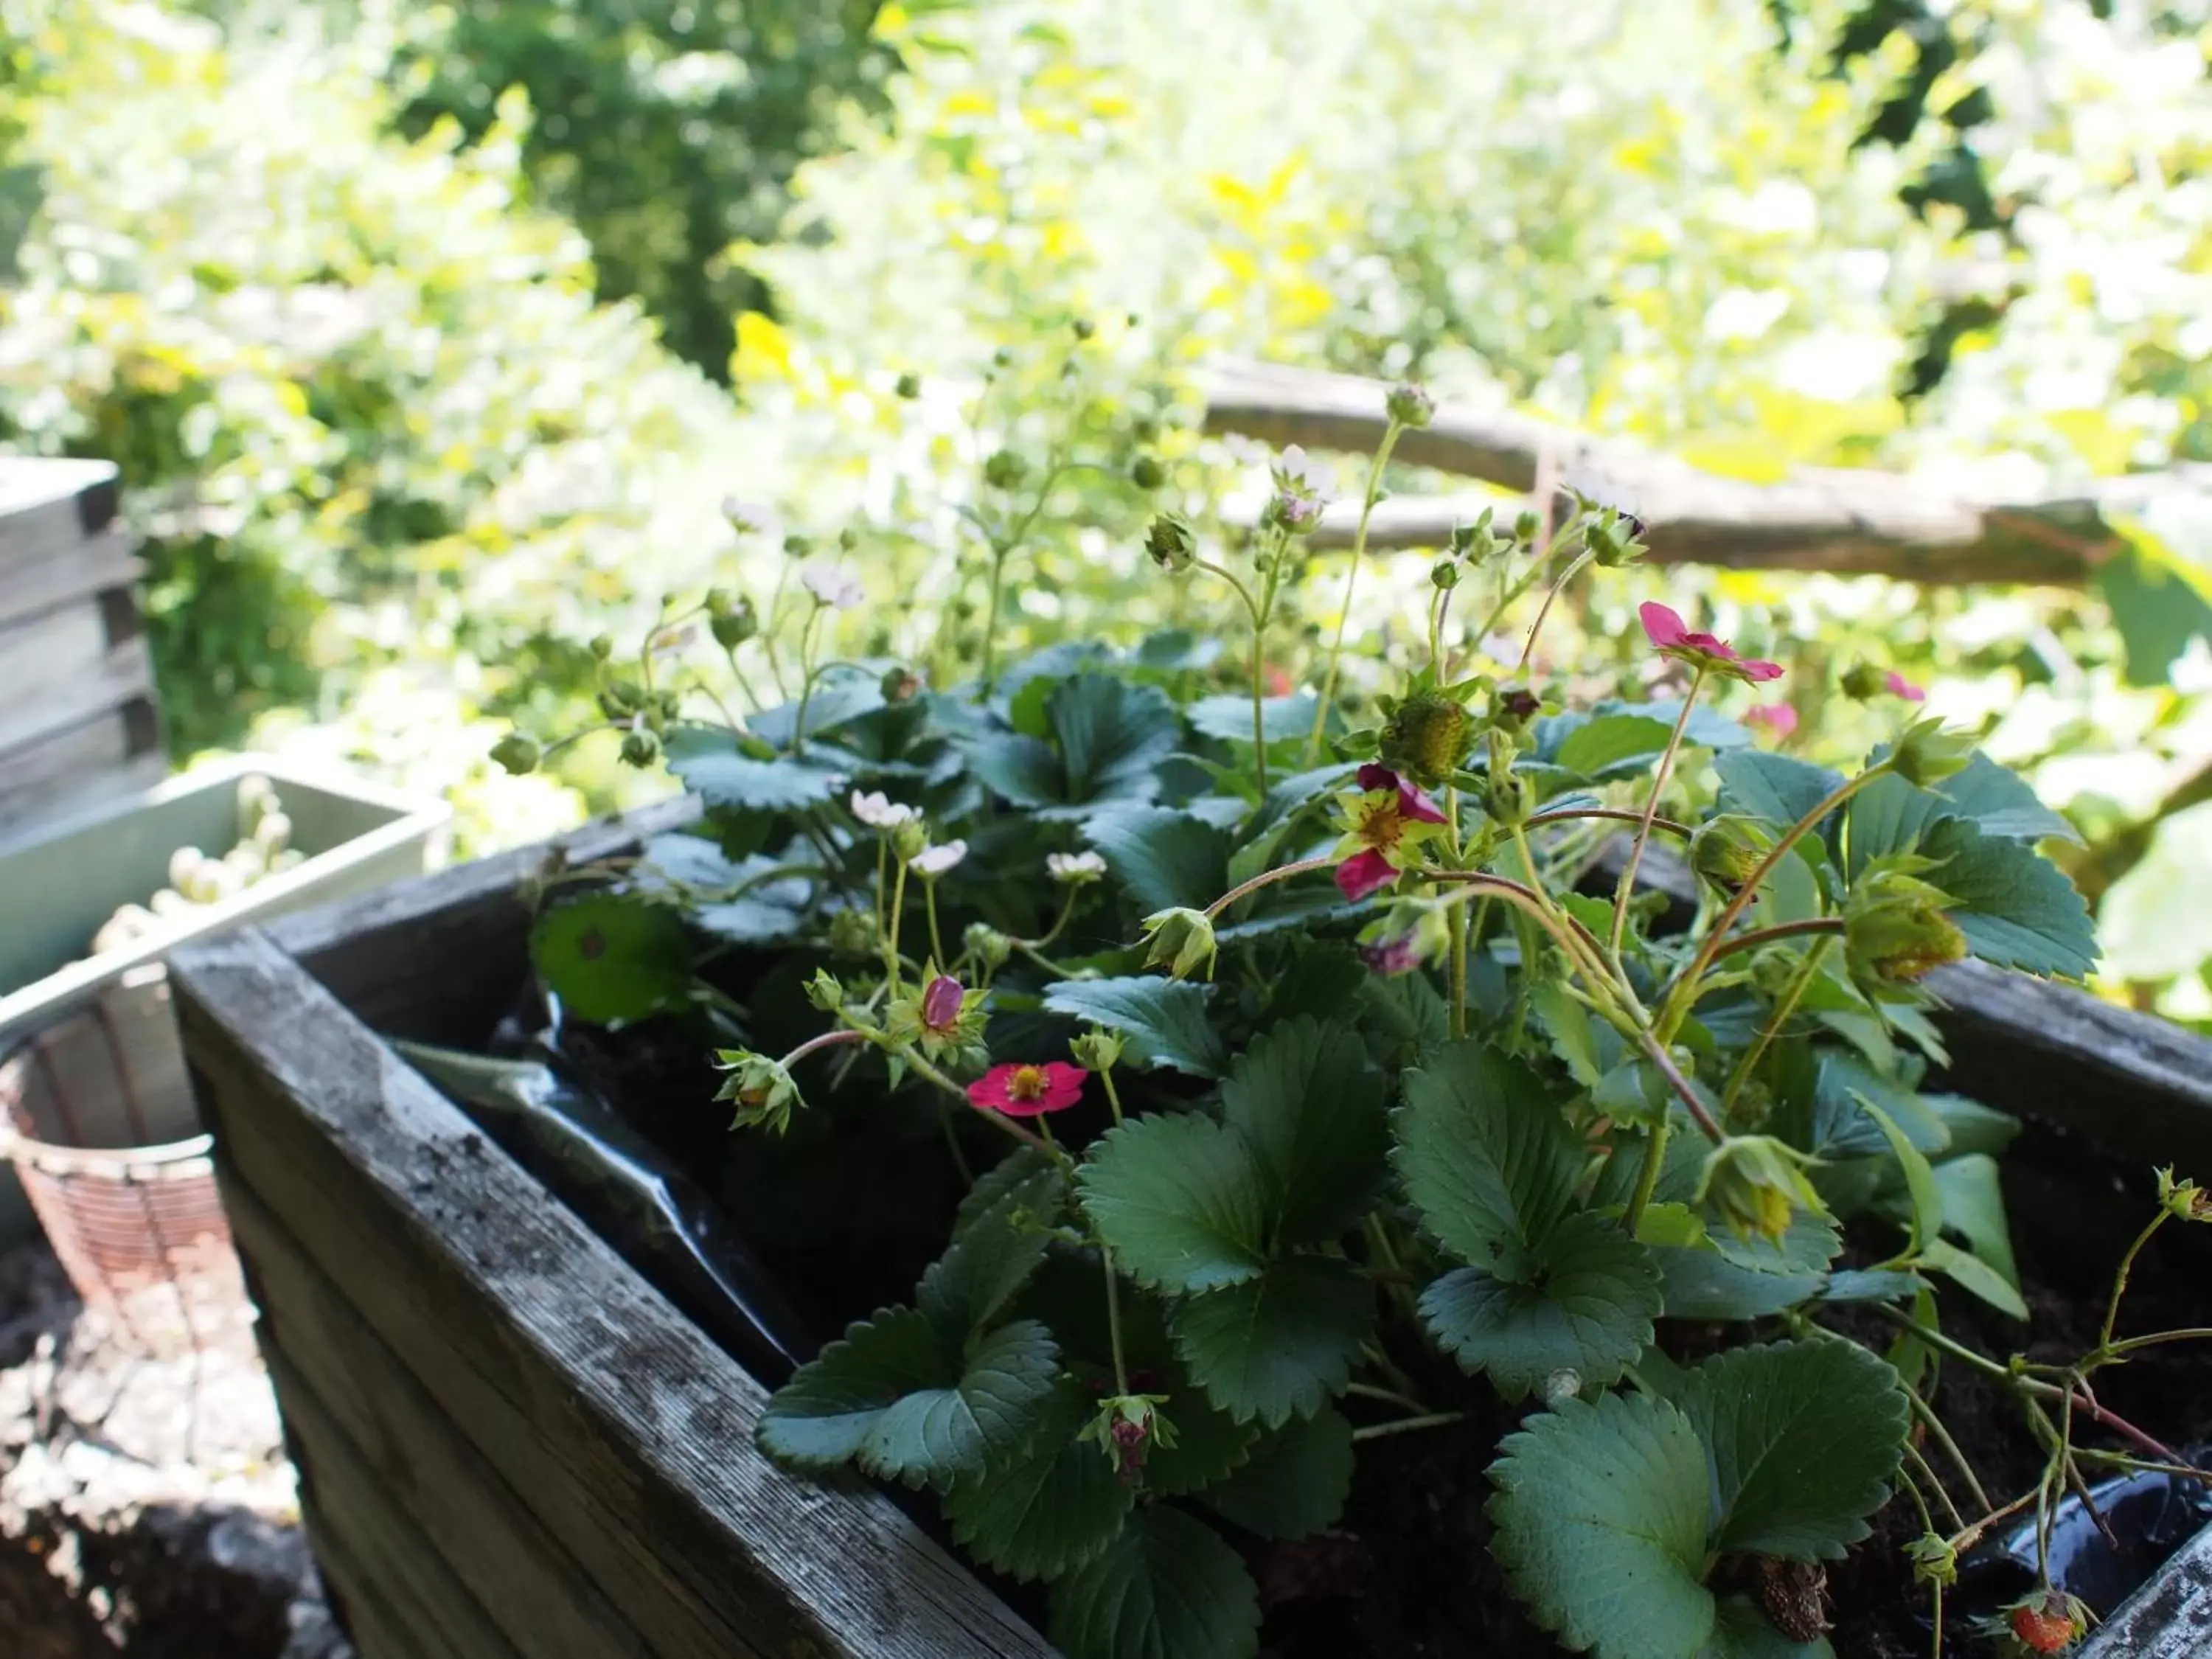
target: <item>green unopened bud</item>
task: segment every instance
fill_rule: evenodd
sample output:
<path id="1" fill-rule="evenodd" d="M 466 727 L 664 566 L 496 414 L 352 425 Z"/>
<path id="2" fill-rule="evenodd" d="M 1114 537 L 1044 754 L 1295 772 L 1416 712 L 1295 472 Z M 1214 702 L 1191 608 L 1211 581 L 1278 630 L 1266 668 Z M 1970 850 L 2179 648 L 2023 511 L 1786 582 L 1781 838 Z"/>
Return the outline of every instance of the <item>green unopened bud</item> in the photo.
<path id="1" fill-rule="evenodd" d="M 1002 490 L 1011 490 L 1019 486 L 1028 475 L 1028 463 L 1021 455 L 1010 450 L 1001 449 L 993 453 L 983 463 L 982 476 L 985 483 L 992 488 Z"/>
<path id="2" fill-rule="evenodd" d="M 1541 710 L 1541 701 L 1532 690 L 1525 687 L 1504 686 L 1497 689 L 1492 696 L 1492 718 L 1493 727 L 1517 738 L 1526 733 L 1532 720 Z"/>
<path id="3" fill-rule="evenodd" d="M 928 826 L 925 821 L 916 818 L 900 823 L 892 830 L 892 842 L 894 852 L 902 863 L 910 860 L 921 853 L 929 844 Z"/>
<path id="4" fill-rule="evenodd" d="M 1799 956 L 1786 946 L 1778 945 L 1753 951 L 1749 971 L 1752 988 L 1770 1002 L 1778 1003 L 1788 993 L 1802 966 Z"/>
<path id="5" fill-rule="evenodd" d="M 830 921 L 828 933 L 831 951 L 841 957 L 863 958 L 875 955 L 878 950 L 879 927 L 876 915 L 871 910 L 851 908 L 836 912 Z"/>
<path id="6" fill-rule="evenodd" d="M 1087 342 L 1095 337 L 1097 331 L 1097 324 L 1088 318 L 1078 318 L 1072 323 L 1072 330 L 1077 340 Z"/>
<path id="7" fill-rule="evenodd" d="M 641 710 L 644 702 L 644 690 L 635 682 L 625 680 L 611 680 L 600 686 L 597 700 L 603 713 L 611 720 L 625 720 Z"/>
<path id="8" fill-rule="evenodd" d="M 1489 775 L 1486 804 L 1490 817 L 1499 826 L 1509 830 L 1524 823 L 1534 810 L 1534 788 L 1527 775 L 1508 768 L 1492 769 Z"/>
<path id="9" fill-rule="evenodd" d="M 1441 591 L 1449 592 L 1456 588 L 1461 580 L 1462 569 L 1457 561 L 1449 557 L 1439 561 L 1431 567 L 1431 580 L 1433 586 Z"/>
<path id="10" fill-rule="evenodd" d="M 610 659 L 614 653 L 615 642 L 611 635 L 601 632 L 590 641 L 588 648 L 595 659 L 603 662 Z"/>
<path id="11" fill-rule="evenodd" d="M 895 384 L 896 395 L 902 399 L 910 401 L 917 399 L 921 395 L 922 388 L 921 378 L 917 373 L 909 371 L 900 374 Z"/>
<path id="12" fill-rule="evenodd" d="M 2176 1218 L 2185 1222 L 2212 1223 L 2212 1194 L 2201 1188 L 2191 1180 L 2177 1180 L 2171 1167 L 2157 1170 L 2158 1199 L 2163 1209 Z"/>
<path id="13" fill-rule="evenodd" d="M 909 701 L 920 693 L 923 685 L 921 678 L 915 671 L 903 665 L 894 665 L 884 672 L 879 683 L 879 690 L 887 702 L 898 703 Z"/>
<path id="14" fill-rule="evenodd" d="M 1195 562 L 1197 552 L 1196 537 L 1188 521 L 1175 514 L 1160 514 L 1152 520 L 1146 534 L 1146 552 L 1159 568 L 1174 574 L 1188 570 Z"/>
<path id="15" fill-rule="evenodd" d="M 1426 787 L 1439 787 L 1465 760 L 1475 738 L 1475 724 L 1463 706 L 1438 691 L 1428 690 L 1415 693 L 1399 704 L 1378 738 L 1378 757 L 1382 763 Z"/>
<path id="16" fill-rule="evenodd" d="M 810 1005 L 824 1012 L 834 1012 L 842 1006 L 845 995 L 844 989 L 838 979 L 825 969 L 817 969 L 805 987 L 805 994 Z"/>
<path id="17" fill-rule="evenodd" d="M 1117 1034 L 1094 1027 L 1071 1040 L 1070 1051 L 1077 1064 L 1094 1073 L 1107 1073 L 1119 1061 L 1123 1051 L 1123 1038 Z"/>
<path id="18" fill-rule="evenodd" d="M 709 626 L 711 635 L 717 643 L 726 650 L 733 650 L 758 632 L 757 617 L 749 599 L 738 599 L 717 607 L 710 606 Z"/>
<path id="19" fill-rule="evenodd" d="M 1893 766 L 1898 775 L 1917 787 L 1929 787 L 1954 775 L 1966 766 L 1976 749 L 1976 740 L 1970 733 L 1945 731 L 1941 717 L 1930 717 L 1914 722 L 1899 738 L 1894 750 Z"/>
<path id="20" fill-rule="evenodd" d="M 1936 968 L 1966 957 L 1968 944 L 1957 925 L 1945 914 L 1950 899 L 1936 889 L 1909 877 L 1893 876 L 1866 891 L 1854 895 L 1846 908 L 1846 947 L 1852 962 L 1882 981 L 1905 984 L 1917 981 Z"/>
<path id="21" fill-rule="evenodd" d="M 492 747 L 489 757 L 511 775 L 518 776 L 529 775 L 536 770 L 542 758 L 542 749 L 537 742 L 520 732 L 510 731 Z"/>
<path id="22" fill-rule="evenodd" d="M 1880 696 L 1885 690 L 1884 672 L 1869 663 L 1862 662 L 1854 665 L 1841 676 L 1840 685 L 1845 695 L 1860 701 L 1868 701 Z"/>
<path id="23" fill-rule="evenodd" d="M 1697 830 L 1689 842 L 1689 860 L 1694 872 L 1724 896 L 1733 896 L 1753 876 L 1774 844 L 1774 837 L 1766 827 L 1747 816 L 1725 813 L 1710 820 Z"/>
<path id="24" fill-rule="evenodd" d="M 1731 1135 L 1707 1154 L 1692 1201 L 1706 1206 L 1740 1237 L 1779 1242 L 1798 1209 L 1820 1213 L 1822 1203 L 1805 1173 L 1812 1159 L 1772 1136 Z"/>
<path id="25" fill-rule="evenodd" d="M 782 550 L 787 556 L 794 558 L 802 558 L 809 556 L 814 548 L 811 537 L 800 532 L 791 532 L 783 537 Z"/>
<path id="26" fill-rule="evenodd" d="M 1917 1539 L 1906 1546 L 1905 1553 L 1911 1563 L 1915 1582 L 1948 1587 L 1957 1581 L 1959 1559 L 1957 1549 L 1946 1539 L 1931 1532 Z"/>
<path id="27" fill-rule="evenodd" d="M 1149 453 L 1142 453 L 1136 457 L 1131 466 L 1131 480 L 1139 489 L 1152 490 L 1160 488 L 1165 482 L 1166 471 L 1159 459 Z"/>
<path id="28" fill-rule="evenodd" d="M 1601 508 L 1584 521 L 1583 532 L 1585 550 L 1597 564 L 1604 568 L 1618 568 L 1633 562 L 1644 550 L 1638 539 L 1641 529 L 1639 522 L 1609 508 Z"/>
<path id="29" fill-rule="evenodd" d="M 653 765 L 660 755 L 660 740 L 651 729 L 641 726 L 633 728 L 624 733 L 620 748 L 620 757 L 624 763 L 641 769 Z"/>
<path id="30" fill-rule="evenodd" d="M 787 1130 L 792 1108 L 805 1104 L 799 1089 L 786 1067 L 779 1060 L 746 1049 L 718 1050 L 715 1068 L 729 1073 L 714 1098 L 736 1103 L 732 1127 L 762 1127 L 779 1134 Z"/>
<path id="31" fill-rule="evenodd" d="M 1007 934 L 984 923 L 970 923 L 963 931 L 963 942 L 966 951 L 989 969 L 994 969 L 1002 966 L 1011 957 L 1013 942 Z"/>
<path id="32" fill-rule="evenodd" d="M 1410 382 L 1403 382 L 1391 386 L 1386 397 L 1386 411 L 1390 419 L 1407 428 L 1419 428 L 1428 427 L 1436 410 L 1433 398 L 1424 386 Z"/>
<path id="33" fill-rule="evenodd" d="M 1531 509 L 1525 509 L 1517 514 L 1514 523 L 1513 532 L 1516 540 L 1525 545 L 1533 545 L 1542 529 L 1541 515 Z"/>
<path id="34" fill-rule="evenodd" d="M 852 526 L 847 526 L 840 531 L 837 539 L 839 549 L 848 553 L 857 550 L 860 544 L 860 537 L 859 532 Z"/>
<path id="35" fill-rule="evenodd" d="M 1166 966 L 1172 978 L 1186 979 L 1203 966 L 1210 980 L 1218 950 L 1212 922 L 1201 910 L 1178 907 L 1157 912 L 1143 920 L 1142 927 L 1150 942 L 1145 966 Z"/>

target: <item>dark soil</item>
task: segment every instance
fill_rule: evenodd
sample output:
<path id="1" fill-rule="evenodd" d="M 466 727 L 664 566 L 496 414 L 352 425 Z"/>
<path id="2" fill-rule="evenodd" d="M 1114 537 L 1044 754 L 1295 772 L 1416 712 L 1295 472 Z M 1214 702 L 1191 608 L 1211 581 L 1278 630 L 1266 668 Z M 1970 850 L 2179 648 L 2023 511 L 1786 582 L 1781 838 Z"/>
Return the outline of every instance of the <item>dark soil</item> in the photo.
<path id="1" fill-rule="evenodd" d="M 647 1027 L 619 1038 L 576 1032 L 568 1048 L 610 1099 L 720 1196 L 818 1338 L 885 1304 L 903 1300 L 939 1248 L 961 1184 L 939 1124 L 888 1122 L 879 1097 L 867 1112 L 808 1110 L 784 1141 L 728 1134 L 695 1036 Z M 1486 1469 L 1522 1413 L 1434 1355 L 1402 1343 L 1396 1357 L 1436 1408 L 1464 1407 L 1468 1419 L 1456 1427 L 1379 1438 L 1362 1445 L 1353 1494 L 1339 1528 L 1291 1544 L 1242 1540 L 1267 1609 L 1262 1644 L 1268 1659 L 1552 1659 L 1560 1650 L 1522 1616 L 1489 1553 Z M 2115 1265 L 2152 1210 L 2149 1172 L 2122 1168 L 2074 1135 L 2032 1124 L 2002 1162 L 2019 1267 L 2033 1319 L 2026 1330 L 1954 1291 L 1942 1297 L 1948 1329 L 1984 1352 L 2061 1361 L 2094 1344 Z M 1929 1649 L 1927 1596 L 1912 1585 L 1899 1547 L 1921 1530 L 1911 1507 L 1900 1500 L 1877 1516 L 1874 1535 L 1827 1571 L 1839 1659 L 1918 1659 Z M 2162 1346 L 2098 1376 L 2099 1400 L 2172 1447 L 2212 1441 L 2212 1343 Z M 1954 1361 L 1943 1367 L 1935 1405 L 1999 1505 L 2034 1484 L 2042 1458 L 2009 1397 Z M 2212 1322 L 2212 1231 L 2169 1224 L 2141 1258 L 2122 1316 L 2122 1334 Z M 1686 1358 L 1717 1345 L 1719 1328 L 1664 1326 L 1662 1340 Z M 1946 1638 L 1972 1652 L 1971 1620 L 1993 1609 L 1954 1595 Z M 2081 1444 L 2124 1449 L 2109 1429 L 2077 1422 Z M 1864 1316 L 1847 1328 L 1879 1348 L 1891 1333 Z M 1040 1617 L 1036 1596 L 1005 1587 L 1018 1609 Z M 988 1140 L 963 1149 L 978 1165 L 998 1155 Z"/>

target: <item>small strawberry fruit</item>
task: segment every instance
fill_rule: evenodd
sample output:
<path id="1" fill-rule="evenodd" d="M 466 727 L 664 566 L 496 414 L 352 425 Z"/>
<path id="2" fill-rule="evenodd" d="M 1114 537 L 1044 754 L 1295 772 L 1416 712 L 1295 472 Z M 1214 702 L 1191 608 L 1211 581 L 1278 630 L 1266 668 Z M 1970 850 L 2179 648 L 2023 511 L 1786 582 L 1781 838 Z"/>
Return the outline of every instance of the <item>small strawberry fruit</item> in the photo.
<path id="1" fill-rule="evenodd" d="M 2039 1654 L 2064 1653 L 2086 1631 L 2088 1620 L 2086 1608 L 2075 1598 L 2054 1589 L 2036 1593 L 2008 1610 L 2007 1621 L 2012 1634 L 2030 1651 Z"/>

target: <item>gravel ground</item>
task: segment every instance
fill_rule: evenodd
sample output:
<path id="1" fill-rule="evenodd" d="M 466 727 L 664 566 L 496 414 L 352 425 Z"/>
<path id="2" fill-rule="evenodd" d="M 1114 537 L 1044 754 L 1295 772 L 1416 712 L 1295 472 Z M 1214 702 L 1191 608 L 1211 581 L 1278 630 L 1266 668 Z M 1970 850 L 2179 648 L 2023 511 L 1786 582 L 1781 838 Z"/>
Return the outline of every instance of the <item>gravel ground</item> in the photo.
<path id="1" fill-rule="evenodd" d="M 351 1650 L 332 1624 L 298 1518 L 292 1468 L 283 1455 L 275 1405 L 227 1261 L 186 1289 L 199 1344 L 189 1336 L 179 1291 L 155 1285 L 112 1314 L 82 1307 L 43 1243 L 0 1252 L 0 1652 L 11 1659 L 85 1659 L 120 1653 L 139 1659 L 351 1659 Z"/>

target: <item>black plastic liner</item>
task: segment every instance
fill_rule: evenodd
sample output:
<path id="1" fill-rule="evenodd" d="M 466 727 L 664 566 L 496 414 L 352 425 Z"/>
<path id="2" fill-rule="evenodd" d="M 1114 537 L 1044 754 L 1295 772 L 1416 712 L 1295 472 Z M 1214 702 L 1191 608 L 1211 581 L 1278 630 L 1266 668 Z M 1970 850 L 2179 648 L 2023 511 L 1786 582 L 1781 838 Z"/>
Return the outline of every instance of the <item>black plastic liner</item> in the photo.
<path id="1" fill-rule="evenodd" d="M 2119 1474 L 2089 1486 L 2095 1514 L 2077 1493 L 2067 1497 L 2053 1512 L 2049 1548 L 2050 1575 L 2054 1587 L 2078 1597 L 2101 1619 L 2109 1615 L 2201 1528 L 2212 1523 L 2212 1483 L 2154 1471 Z M 1990 1613 L 2026 1595 L 2038 1585 L 2036 1527 L 2033 1516 L 2011 1530 L 1986 1540 L 1961 1560 L 1958 1591 L 1965 1608 Z M 2197 1447 L 2182 1454 L 2191 1467 L 2205 1466 L 2212 1447 Z"/>
<path id="2" fill-rule="evenodd" d="M 708 1194 L 599 1097 L 545 1059 L 491 1057 L 397 1041 L 393 1046 L 473 1121 L 484 1133 L 548 1188 L 761 1383 L 773 1389 L 816 1350 L 768 1271 Z"/>

